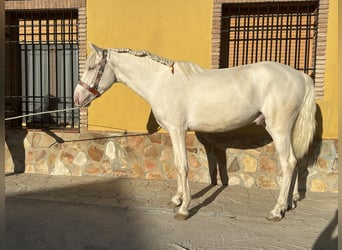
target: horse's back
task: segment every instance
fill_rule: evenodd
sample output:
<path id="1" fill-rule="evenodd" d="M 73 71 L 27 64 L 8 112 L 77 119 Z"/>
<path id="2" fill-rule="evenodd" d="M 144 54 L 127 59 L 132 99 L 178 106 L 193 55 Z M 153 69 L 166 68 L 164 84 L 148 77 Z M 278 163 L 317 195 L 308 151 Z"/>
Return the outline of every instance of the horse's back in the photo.
<path id="1" fill-rule="evenodd" d="M 201 97 L 202 101 L 211 100 L 215 102 L 221 102 L 225 99 L 247 101 L 246 98 L 251 99 L 256 99 L 260 103 L 266 98 L 277 97 L 283 99 L 283 98 L 295 97 L 302 98 L 305 93 L 305 82 L 306 78 L 305 74 L 288 66 L 279 63 L 266 61 L 232 68 L 223 69 L 201 70 L 196 71 L 190 78 L 184 76 L 183 91 L 192 98 Z"/>
<path id="2" fill-rule="evenodd" d="M 266 61 L 233 68 L 226 70 L 226 85 L 238 85 L 238 88 L 243 91 L 257 97 L 259 103 L 263 103 L 267 100 L 271 99 L 278 100 L 279 102 L 283 101 L 287 102 L 286 100 L 294 102 L 301 102 L 305 94 L 305 83 L 307 75 L 289 66 L 275 62 Z"/>

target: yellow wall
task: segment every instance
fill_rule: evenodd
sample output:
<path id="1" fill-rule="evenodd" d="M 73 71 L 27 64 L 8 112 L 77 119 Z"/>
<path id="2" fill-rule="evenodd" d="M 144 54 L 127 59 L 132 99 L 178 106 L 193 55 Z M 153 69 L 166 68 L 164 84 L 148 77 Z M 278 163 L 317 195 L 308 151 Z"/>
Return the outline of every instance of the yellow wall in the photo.
<path id="1" fill-rule="evenodd" d="M 204 67 L 210 67 L 211 53 L 212 0 L 159 0 L 103 0 L 99 1 L 93 0 L 87 0 L 87 39 L 100 47 L 111 48 L 128 47 L 134 49 L 143 49 L 174 60 L 192 61 Z M 130 132 L 141 132 L 146 131 L 146 125 L 150 111 L 149 105 L 134 93 L 122 84 L 116 84 L 100 98 L 94 101 L 89 108 L 88 121 L 90 130 L 113 130 L 124 129 Z M 327 63 L 325 79 L 325 96 L 323 100 L 318 101 L 323 117 L 323 138 L 337 138 L 337 124 L 338 116 L 337 101 L 337 24 L 337 0 L 330 0 L 330 7 L 327 40 Z"/>
<path id="2" fill-rule="evenodd" d="M 210 67 L 212 0 L 163 0 L 159 1 L 153 0 L 103 0 L 99 1 L 93 0 L 87 0 L 87 32 L 88 40 L 101 47 L 108 47 L 113 48 L 128 47 L 134 49 L 143 49 L 168 58 L 174 60 L 193 61 L 204 67 Z M 125 129 L 129 131 L 146 131 L 146 125 L 150 112 L 150 108 L 148 104 L 125 86 L 121 84 L 116 84 L 100 98 L 94 101 L 89 108 L 88 117 L 89 129 L 100 130 L 111 127 Z"/>
<path id="3" fill-rule="evenodd" d="M 329 3 L 328 29 L 327 36 L 326 64 L 324 83 L 324 100 L 318 100 L 317 102 L 321 109 L 322 115 L 323 138 L 328 139 L 334 138 L 338 139 L 338 69 L 338 25 L 338 0 L 330 0 Z"/>

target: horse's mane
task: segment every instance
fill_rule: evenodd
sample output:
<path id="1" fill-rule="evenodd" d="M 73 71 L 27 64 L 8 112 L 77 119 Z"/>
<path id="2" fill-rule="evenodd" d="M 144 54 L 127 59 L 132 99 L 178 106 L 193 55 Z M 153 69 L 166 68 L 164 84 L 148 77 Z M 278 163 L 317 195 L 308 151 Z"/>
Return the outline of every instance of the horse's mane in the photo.
<path id="1" fill-rule="evenodd" d="M 145 50 L 133 50 L 129 48 L 115 48 L 109 50 L 119 53 L 126 53 L 139 57 L 148 57 L 152 60 L 170 67 L 174 70 L 173 68 L 174 68 L 175 61 L 156 55 Z M 199 66 L 196 63 L 179 61 L 177 63 L 178 70 L 180 70 L 186 77 L 190 78 L 195 73 L 202 72 L 205 70 Z"/>
<path id="2" fill-rule="evenodd" d="M 148 57 L 154 61 L 168 66 L 171 67 L 174 65 L 174 61 L 171 60 L 154 54 L 144 50 L 134 50 L 127 48 L 116 48 L 114 49 L 109 49 L 112 51 L 119 53 L 127 53 L 131 54 L 135 56 L 142 57 Z"/>

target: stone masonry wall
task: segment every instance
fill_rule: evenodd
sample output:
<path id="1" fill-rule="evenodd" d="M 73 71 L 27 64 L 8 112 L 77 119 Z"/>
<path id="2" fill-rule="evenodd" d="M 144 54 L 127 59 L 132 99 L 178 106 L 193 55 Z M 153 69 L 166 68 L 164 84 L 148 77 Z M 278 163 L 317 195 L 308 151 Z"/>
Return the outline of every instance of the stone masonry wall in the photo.
<path id="1" fill-rule="evenodd" d="M 7 130 L 6 134 L 5 157 L 6 157 L 5 168 L 6 173 L 20 172 L 59 175 L 67 175 L 82 176 L 86 175 L 156 179 L 176 179 L 177 171 L 173 162 L 173 152 L 170 137 L 166 134 L 161 133 L 149 135 L 128 135 L 105 133 L 56 133 L 49 131 L 43 132 L 39 131 Z M 195 181 L 208 183 L 212 182 L 225 183 L 232 185 L 273 189 L 278 189 L 282 178 L 277 152 L 270 138 L 263 136 L 245 138 L 241 136 L 198 134 L 187 134 L 187 145 L 189 168 L 189 177 L 191 181 Z M 299 163 L 300 189 L 317 192 L 338 192 L 338 173 L 337 140 L 324 140 L 315 142 L 307 157 Z"/>

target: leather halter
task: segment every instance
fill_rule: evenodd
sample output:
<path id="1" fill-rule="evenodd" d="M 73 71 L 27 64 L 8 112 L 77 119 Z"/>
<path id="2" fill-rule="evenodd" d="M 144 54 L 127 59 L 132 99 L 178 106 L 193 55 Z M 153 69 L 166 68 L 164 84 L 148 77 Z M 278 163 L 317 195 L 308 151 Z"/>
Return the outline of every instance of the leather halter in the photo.
<path id="1" fill-rule="evenodd" d="M 101 60 L 99 63 L 89 69 L 93 69 L 98 66 L 99 66 L 98 72 L 94 83 L 92 87 L 86 83 L 82 81 L 79 81 L 79 85 L 86 89 L 96 97 L 102 96 L 100 95 L 102 94 L 98 91 L 98 87 L 102 77 L 105 67 L 107 63 L 107 56 L 108 52 L 107 50 L 103 50 L 103 55 Z"/>

